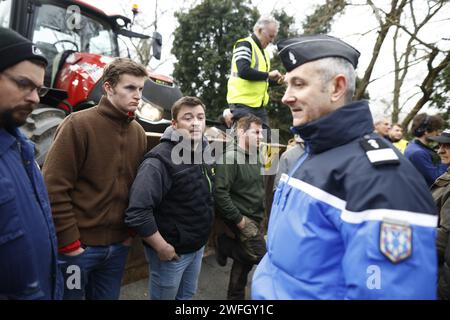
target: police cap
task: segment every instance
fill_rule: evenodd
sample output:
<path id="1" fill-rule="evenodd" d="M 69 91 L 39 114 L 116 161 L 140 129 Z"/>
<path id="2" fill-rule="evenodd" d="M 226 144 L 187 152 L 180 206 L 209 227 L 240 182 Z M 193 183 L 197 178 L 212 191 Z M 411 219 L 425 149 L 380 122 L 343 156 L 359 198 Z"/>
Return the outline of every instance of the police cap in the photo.
<path id="1" fill-rule="evenodd" d="M 446 129 L 440 134 L 442 135 L 432 137 L 428 137 L 427 139 L 438 142 L 438 143 L 445 144 L 450 144 L 450 129 Z"/>
<path id="2" fill-rule="evenodd" d="M 348 44 L 337 38 L 326 35 L 312 35 L 310 36 L 301 36 L 280 41 L 277 45 L 278 47 L 279 55 L 285 67 L 288 72 L 305 63 L 316 60 L 329 57 L 339 57 L 348 60 L 356 69 L 360 52 Z"/>

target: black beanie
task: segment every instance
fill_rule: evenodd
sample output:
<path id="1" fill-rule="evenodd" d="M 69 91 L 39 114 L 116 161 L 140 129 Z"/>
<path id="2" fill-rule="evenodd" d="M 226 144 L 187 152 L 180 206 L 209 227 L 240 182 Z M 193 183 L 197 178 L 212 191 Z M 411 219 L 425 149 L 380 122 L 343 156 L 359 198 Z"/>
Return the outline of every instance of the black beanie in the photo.
<path id="1" fill-rule="evenodd" d="M 44 62 L 47 66 L 48 62 L 39 48 L 38 48 L 29 40 L 12 30 L 6 28 L 0 27 L 0 72 L 22 61 L 27 60 L 39 60 Z"/>

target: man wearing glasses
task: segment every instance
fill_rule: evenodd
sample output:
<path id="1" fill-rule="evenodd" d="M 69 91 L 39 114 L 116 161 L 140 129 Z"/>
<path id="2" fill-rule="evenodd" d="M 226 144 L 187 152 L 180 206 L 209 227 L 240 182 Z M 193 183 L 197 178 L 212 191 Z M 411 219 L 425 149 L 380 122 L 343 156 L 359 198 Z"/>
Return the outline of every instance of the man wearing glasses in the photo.
<path id="1" fill-rule="evenodd" d="M 28 116 L 35 108 L 46 91 L 42 85 L 47 61 L 33 43 L 9 29 L 0 28 L 0 299 L 58 299 L 62 297 L 62 278 L 58 270 L 56 237 L 47 193 L 42 176 L 34 159 L 34 147 L 18 129 Z"/>

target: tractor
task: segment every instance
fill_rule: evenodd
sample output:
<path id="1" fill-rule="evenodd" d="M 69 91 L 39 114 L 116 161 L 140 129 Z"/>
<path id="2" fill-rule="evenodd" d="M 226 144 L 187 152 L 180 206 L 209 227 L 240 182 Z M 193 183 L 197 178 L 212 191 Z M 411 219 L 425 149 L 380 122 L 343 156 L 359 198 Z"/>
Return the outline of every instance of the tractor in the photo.
<path id="1" fill-rule="evenodd" d="M 122 52 L 129 56 L 129 50 L 126 44 L 126 38 L 152 39 L 152 53 L 155 58 L 159 58 L 161 50 L 161 35 L 155 31 L 152 36 L 137 33 L 131 30 L 131 19 L 122 15 L 108 15 L 103 11 L 81 0 L 0 0 L 0 26 L 11 28 L 34 42 L 49 61 L 45 74 L 44 85 L 50 88 L 46 96 L 42 98 L 39 107 L 30 115 L 25 125 L 20 128 L 36 145 L 36 159 L 39 165 L 43 164 L 57 127 L 67 114 L 95 106 L 103 95 L 101 79 L 104 67 Z M 170 110 L 173 103 L 183 95 L 171 77 L 150 73 L 145 83 L 142 100 L 136 112 L 136 120 L 142 125 L 146 132 L 162 133 L 170 123 Z M 134 7 L 133 14 L 137 11 Z"/>
<path id="2" fill-rule="evenodd" d="M 47 58 L 49 62 L 45 75 L 44 85 L 50 88 L 46 96 L 42 98 L 38 107 L 29 117 L 25 125 L 20 128 L 36 145 L 36 161 L 42 166 L 53 139 L 57 127 L 68 114 L 95 106 L 103 95 L 101 79 L 104 67 L 123 51 L 125 56 L 130 56 L 128 48 L 119 51 L 119 44 L 126 44 L 125 38 L 149 39 L 150 36 L 131 31 L 132 20 L 122 15 L 108 15 L 103 11 L 81 0 L 0 0 L 0 26 L 10 28 L 31 39 Z M 150 148 L 157 144 L 162 133 L 171 122 L 170 110 L 174 102 L 183 96 L 175 81 L 169 77 L 149 72 L 149 76 L 145 83 L 142 100 L 135 114 L 137 120 L 143 127 L 147 133 Z M 148 271 L 140 242 L 135 241 L 129 256 L 123 283 L 128 283 L 147 276 Z M 226 143 L 226 135 L 217 128 L 219 123 L 207 119 L 208 128 L 206 134 L 209 139 L 218 143 Z M 205 255 L 214 250 L 215 237 L 224 226 L 219 219 L 215 224 Z M 153 57 L 158 58 L 161 48 L 161 35 L 156 32 L 151 36 Z M 267 202 L 271 204 L 273 175 L 266 184 Z M 270 149 L 273 154 L 282 152 L 286 146 L 275 145 Z"/>

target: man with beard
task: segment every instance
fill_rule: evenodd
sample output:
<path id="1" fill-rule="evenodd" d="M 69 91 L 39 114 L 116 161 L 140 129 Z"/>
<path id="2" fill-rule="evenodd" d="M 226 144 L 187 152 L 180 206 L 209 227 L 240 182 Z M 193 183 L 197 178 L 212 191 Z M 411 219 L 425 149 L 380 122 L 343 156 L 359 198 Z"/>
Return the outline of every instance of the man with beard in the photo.
<path id="1" fill-rule="evenodd" d="M 262 230 L 262 223 L 264 216 L 264 182 L 262 172 L 263 168 L 259 159 L 258 148 L 263 137 L 262 121 L 252 113 L 239 119 L 236 125 L 237 141 L 229 146 L 225 152 L 222 163 L 216 163 L 216 186 L 214 195 L 216 210 L 231 231 L 230 237 L 225 233 L 218 237 L 216 248 L 216 260 L 220 266 L 226 266 L 227 257 L 232 258 L 233 262 L 230 274 L 227 296 L 228 300 L 244 300 L 248 276 L 253 266 L 258 263 L 266 252 L 264 237 Z"/>
<path id="2" fill-rule="evenodd" d="M 17 128 L 25 118 L 30 114 L 46 91 L 42 85 L 47 61 L 33 43 L 8 29 L 0 28 L 0 191 L 0 299 L 59 299 L 62 294 L 62 283 L 57 264 L 56 237 L 51 215 L 49 202 L 42 176 L 34 159 L 34 147 Z"/>

